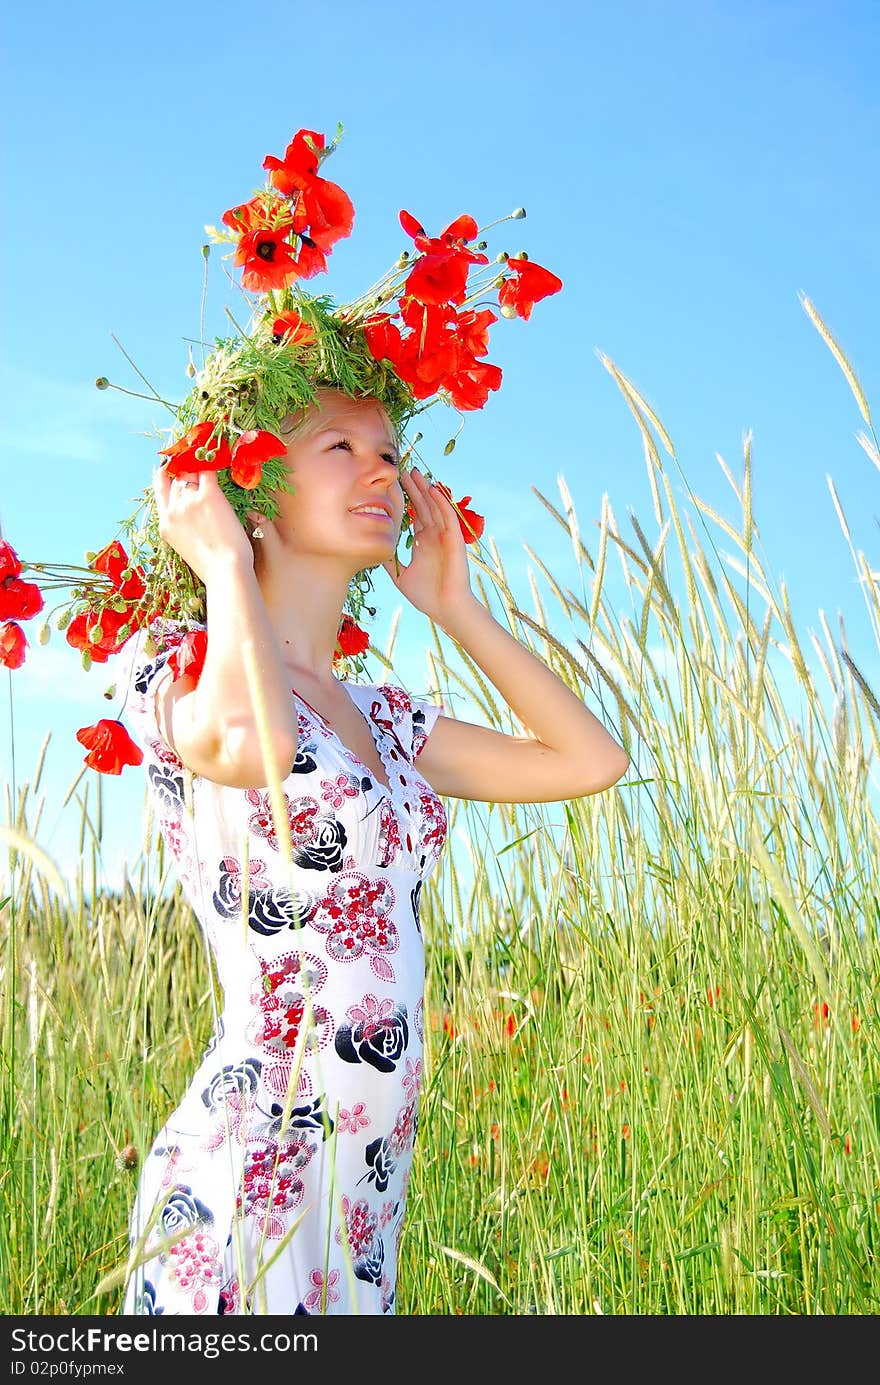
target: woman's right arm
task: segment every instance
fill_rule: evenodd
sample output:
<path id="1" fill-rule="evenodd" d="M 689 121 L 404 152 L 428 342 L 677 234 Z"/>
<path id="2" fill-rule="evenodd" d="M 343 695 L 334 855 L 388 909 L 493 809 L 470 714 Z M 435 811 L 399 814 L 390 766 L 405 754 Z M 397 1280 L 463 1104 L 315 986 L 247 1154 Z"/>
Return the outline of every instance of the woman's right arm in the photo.
<path id="1" fill-rule="evenodd" d="M 186 489 L 160 471 L 154 479 L 160 534 L 187 561 L 204 583 L 207 599 L 207 652 L 198 683 L 188 676 L 166 681 L 156 694 L 156 716 L 161 731 L 184 764 L 196 774 L 219 783 L 239 788 L 264 787 L 268 780 L 242 648 L 245 639 L 251 641 L 272 744 L 280 777 L 287 777 L 297 752 L 297 713 L 287 670 L 255 575 L 250 541 L 212 473 L 191 474 L 188 480 L 198 479 L 198 488 Z"/>

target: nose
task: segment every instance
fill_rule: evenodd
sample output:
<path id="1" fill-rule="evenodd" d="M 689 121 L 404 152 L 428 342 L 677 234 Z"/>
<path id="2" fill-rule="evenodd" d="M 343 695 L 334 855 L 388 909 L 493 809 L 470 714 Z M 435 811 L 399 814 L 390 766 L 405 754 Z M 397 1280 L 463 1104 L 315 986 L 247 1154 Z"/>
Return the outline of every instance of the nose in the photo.
<path id="1" fill-rule="evenodd" d="M 380 487 L 390 490 L 396 483 L 402 495 L 404 490 L 400 484 L 400 475 L 398 463 L 393 460 L 389 461 L 379 450 L 373 452 L 367 476 L 368 483 Z"/>

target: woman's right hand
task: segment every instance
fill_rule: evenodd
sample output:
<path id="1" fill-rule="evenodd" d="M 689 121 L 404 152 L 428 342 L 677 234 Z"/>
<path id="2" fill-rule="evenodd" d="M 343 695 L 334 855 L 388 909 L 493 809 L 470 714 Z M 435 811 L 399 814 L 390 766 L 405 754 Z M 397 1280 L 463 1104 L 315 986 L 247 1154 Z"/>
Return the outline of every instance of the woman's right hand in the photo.
<path id="1" fill-rule="evenodd" d="M 225 563 L 232 557 L 253 569 L 254 559 L 250 540 L 242 524 L 219 485 L 216 473 L 208 471 L 188 472 L 172 478 L 164 466 L 154 472 L 153 485 L 158 517 L 159 534 L 193 570 L 203 582 L 207 582 L 210 571 L 220 561 Z"/>

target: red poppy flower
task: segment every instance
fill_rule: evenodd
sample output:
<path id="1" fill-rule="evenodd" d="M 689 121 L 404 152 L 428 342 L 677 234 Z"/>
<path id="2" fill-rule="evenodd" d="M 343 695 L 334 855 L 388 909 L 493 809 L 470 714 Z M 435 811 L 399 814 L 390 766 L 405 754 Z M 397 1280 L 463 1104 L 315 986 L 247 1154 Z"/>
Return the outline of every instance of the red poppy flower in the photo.
<path id="1" fill-rule="evenodd" d="M 466 496 L 458 502 L 452 502 L 452 493 L 448 486 L 441 482 L 434 482 L 438 489 L 442 491 L 451 502 L 457 504 L 457 515 L 461 531 L 466 544 L 475 543 L 483 535 L 485 524 L 485 519 L 474 511 L 468 508 L 471 496 Z"/>
<path id="2" fill-rule="evenodd" d="M 225 212 L 222 217 L 223 223 L 239 235 L 264 229 L 277 230 L 283 226 L 297 230 L 301 229 L 287 200 L 267 191 L 261 191 L 247 202 L 239 204 Z"/>
<path id="3" fill-rule="evenodd" d="M 421 226 L 411 214 L 403 210 L 398 215 L 404 231 L 413 238 L 416 248 L 422 253 L 406 280 L 406 293 L 426 304 L 462 303 L 467 295 L 467 278 L 471 264 L 488 264 L 488 256 L 469 250 L 464 241 L 474 239 L 478 230 L 476 222 L 469 215 L 462 215 L 448 225 L 439 237 L 428 237 Z"/>
<path id="4" fill-rule="evenodd" d="M 286 234 L 294 227 L 292 221 L 284 223 L 277 229 L 262 228 L 244 233 L 240 239 L 233 258 L 234 265 L 243 267 L 242 282 L 245 289 L 255 292 L 265 292 L 271 289 L 283 289 L 299 277 L 303 277 Z"/>
<path id="5" fill-rule="evenodd" d="M 455 326 L 458 337 L 465 350 L 477 357 L 485 355 L 489 349 L 489 327 L 498 320 L 497 315 L 488 309 L 479 312 L 473 311 L 458 314 Z"/>
<path id="6" fill-rule="evenodd" d="M 159 450 L 159 455 L 169 457 L 164 469 L 173 477 L 189 472 L 219 471 L 231 465 L 231 454 L 228 442 L 225 437 L 216 437 L 217 424 L 207 421 L 194 426 L 178 441 L 166 448 Z M 196 457 L 196 451 L 207 451 L 208 456 L 201 458 Z"/>
<path id="7" fill-rule="evenodd" d="M 562 281 L 556 275 L 532 261 L 521 258 L 508 258 L 506 268 L 513 271 L 513 277 L 505 279 L 499 291 L 499 302 L 503 315 L 508 317 L 516 315 L 528 321 L 534 303 L 562 289 Z"/>
<path id="8" fill-rule="evenodd" d="M 19 577 L 22 571 L 22 565 L 16 552 L 8 542 L 0 539 L 0 582 L 10 577 Z"/>
<path id="9" fill-rule="evenodd" d="M 92 561 L 90 565 L 95 571 L 107 575 L 116 589 L 120 586 L 122 579 L 122 573 L 128 566 L 128 557 L 122 544 L 118 540 L 114 540 L 102 549 Z"/>
<path id="10" fill-rule="evenodd" d="M 202 671 L 207 651 L 207 631 L 195 630 L 187 633 L 167 661 L 167 666 L 173 670 L 175 682 L 180 677 L 187 676 L 197 683 Z"/>
<path id="11" fill-rule="evenodd" d="M 365 652 L 369 646 L 369 634 L 363 630 L 349 616 L 344 616 L 337 633 L 337 643 L 342 655 L 349 656 L 355 656 Z"/>
<path id="12" fill-rule="evenodd" d="M 42 594 L 36 584 L 27 582 L 16 576 L 9 576 L 0 581 L 0 620 L 25 620 L 31 618 L 42 610 L 44 603 Z"/>
<path id="13" fill-rule="evenodd" d="M 83 611 L 71 620 L 65 631 L 66 640 L 71 646 L 88 652 L 93 663 L 106 663 L 111 655 L 119 652 L 141 621 L 135 622 L 130 611 L 117 611 L 106 605 L 101 611 Z M 129 624 L 129 633 L 120 639 L 120 629 Z M 100 638 L 94 638 L 99 630 Z"/>
<path id="14" fill-rule="evenodd" d="M 101 718 L 95 725 L 79 729 L 76 733 L 76 739 L 90 752 L 83 761 L 87 766 L 103 773 L 118 775 L 126 765 L 138 766 L 143 762 L 143 751 L 137 746 L 119 721 Z"/>
<path id="15" fill-rule="evenodd" d="M 21 628 L 16 622 L 8 621 L 0 626 L 0 665 L 13 669 L 19 668 L 23 663 L 28 642 Z"/>
<path id="16" fill-rule="evenodd" d="M 96 556 L 91 565 L 94 570 L 108 576 L 114 589 L 127 601 L 135 605 L 139 602 L 146 592 L 146 575 L 142 567 L 131 568 L 131 563 L 123 546 L 118 540 L 113 540 Z M 131 569 L 129 577 L 123 580 L 123 572 Z"/>
<path id="17" fill-rule="evenodd" d="M 453 251 L 445 251 L 442 253 L 427 255 L 417 261 L 406 280 L 406 293 L 426 304 L 462 303 L 466 297 L 469 262 L 465 257 Z"/>
<path id="18" fill-rule="evenodd" d="M 349 235 L 353 228 L 354 208 L 347 194 L 338 185 L 317 175 L 321 160 L 316 150 L 325 149 L 325 136 L 317 132 L 301 128 L 287 147 L 283 161 L 272 155 L 265 156 L 262 167 L 270 171 L 269 181 L 279 191 L 292 198 L 294 193 L 298 194 L 295 204 L 298 230 L 307 225 L 310 238 L 321 251 L 329 252 L 337 241 Z"/>
<path id="19" fill-rule="evenodd" d="M 300 190 L 300 199 L 307 219 L 309 236 L 322 251 L 328 253 L 339 240 L 351 234 L 354 218 L 354 208 L 348 196 L 340 186 L 326 179 L 316 178 Z"/>
<path id="20" fill-rule="evenodd" d="M 463 246 L 464 242 L 475 239 L 479 229 L 474 218 L 466 214 L 461 215 L 448 225 L 439 237 L 429 237 L 420 223 L 407 211 L 401 210 L 399 214 L 400 223 L 405 232 L 413 238 L 416 247 L 419 251 L 429 254 L 438 253 L 459 246 Z M 487 263 L 487 257 L 483 255 L 475 255 L 475 262 Z M 475 252 L 465 252 L 471 256 Z"/>
<path id="21" fill-rule="evenodd" d="M 296 263 L 299 277 L 307 279 L 327 270 L 326 253 L 312 240 L 310 236 L 303 233 L 300 238 L 300 247 Z"/>
<path id="22" fill-rule="evenodd" d="M 372 354 L 379 360 L 388 359 L 401 379 L 409 384 L 416 398 L 424 398 L 436 392 L 460 367 L 463 349 L 457 328 L 458 315 L 450 305 L 427 305 L 406 294 L 400 301 L 399 312 L 404 325 L 410 329 L 405 336 L 388 315 L 378 315 L 364 324 L 367 342 Z"/>
<path id="23" fill-rule="evenodd" d="M 502 378 L 502 369 L 496 365 L 471 359 L 459 371 L 454 378 L 445 382 L 454 406 L 462 410 L 474 410 L 484 407 L 487 401 L 489 391 L 499 390 Z"/>
<path id="24" fill-rule="evenodd" d="M 301 318 L 299 314 L 294 311 L 288 311 L 278 316 L 274 321 L 272 331 L 274 336 L 284 340 L 285 344 L 291 346 L 304 346 L 312 343 L 317 339 L 314 329 Z"/>
<path id="25" fill-rule="evenodd" d="M 408 343 L 415 356 L 413 382 L 419 381 L 431 386 L 432 391 L 440 386 L 446 376 L 454 373 L 459 368 L 463 347 L 457 328 L 458 316 L 454 308 L 449 305 L 427 305 L 407 295 L 401 302 L 401 317 L 412 328 L 413 336 Z"/>
<path id="26" fill-rule="evenodd" d="M 254 489 L 261 480 L 263 462 L 286 455 L 286 445 L 280 438 L 268 431 L 251 429 L 241 434 L 233 447 L 230 468 L 232 480 L 244 489 Z"/>
<path id="27" fill-rule="evenodd" d="M 287 197 L 297 190 L 302 179 L 317 176 L 321 160 L 320 154 L 325 148 L 325 136 L 321 133 L 301 127 L 287 146 L 283 161 L 272 155 L 265 156 L 262 167 L 270 172 L 269 182 Z"/>
<path id="28" fill-rule="evenodd" d="M 378 314 L 364 321 L 363 329 L 367 345 L 374 358 L 380 362 L 387 359 L 393 362 L 402 355 L 402 341 L 400 329 L 391 319 L 390 314 Z"/>

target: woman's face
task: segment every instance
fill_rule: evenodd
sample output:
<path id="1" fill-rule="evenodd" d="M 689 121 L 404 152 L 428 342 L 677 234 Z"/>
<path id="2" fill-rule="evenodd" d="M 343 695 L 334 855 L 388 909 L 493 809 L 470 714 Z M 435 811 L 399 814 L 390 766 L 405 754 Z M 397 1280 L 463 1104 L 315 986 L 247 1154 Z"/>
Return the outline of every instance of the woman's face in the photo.
<path id="1" fill-rule="evenodd" d="M 298 552 L 349 557 L 352 573 L 387 560 L 396 551 L 406 498 L 399 480 L 399 453 L 394 431 L 382 406 L 372 400 L 354 400 L 335 391 L 321 391 L 310 413 L 305 434 L 293 436 L 287 451 L 288 477 L 294 493 L 279 495 L 286 543 Z"/>

